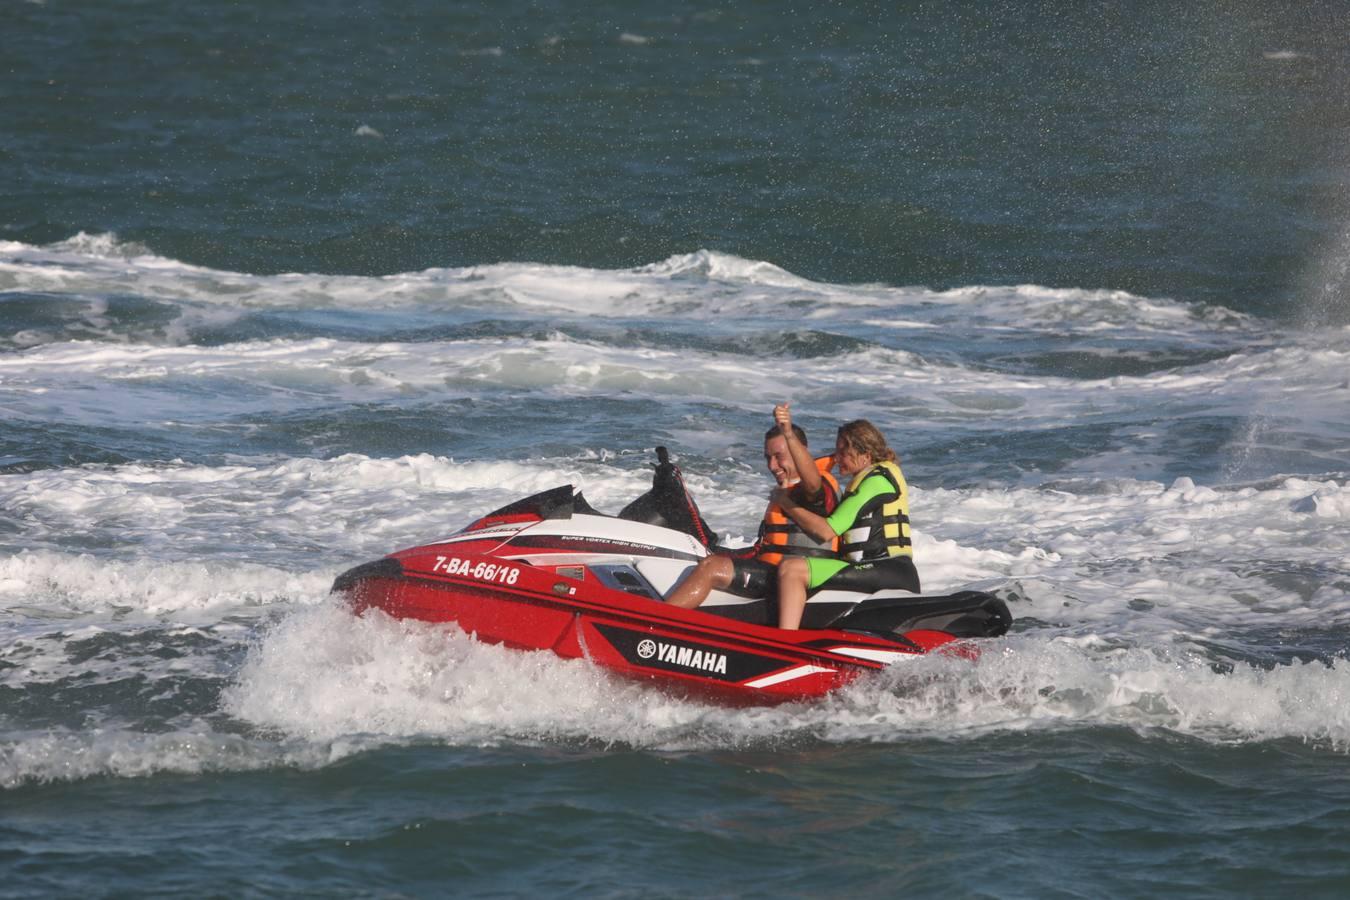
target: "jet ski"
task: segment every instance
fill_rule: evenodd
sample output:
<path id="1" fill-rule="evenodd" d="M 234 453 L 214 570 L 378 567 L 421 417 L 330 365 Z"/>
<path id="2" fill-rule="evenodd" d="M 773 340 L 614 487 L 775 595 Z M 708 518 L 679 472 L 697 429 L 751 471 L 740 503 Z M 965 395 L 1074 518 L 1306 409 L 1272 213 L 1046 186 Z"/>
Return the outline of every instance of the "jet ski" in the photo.
<path id="1" fill-rule="evenodd" d="M 973 656 L 978 652 L 971 640 L 1003 635 L 1012 623 L 1006 603 L 991 594 L 969 590 L 939 597 L 889 589 L 870 594 L 821 589 L 808 598 L 800 631 L 778 629 L 776 601 L 715 591 L 693 611 L 664 604 L 664 599 L 701 558 L 720 550 L 665 448 L 659 448 L 652 489 L 613 516 L 595 510 L 571 484 L 520 499 L 485 515 L 445 539 L 397 552 L 343 572 L 332 587 L 359 615 L 374 609 L 396 618 L 455 624 L 481 641 L 527 650 L 547 650 L 565 658 L 584 658 L 623 675 L 660 680 L 668 686 L 739 703 L 764 703 L 820 697 L 868 672 L 934 651 Z"/>

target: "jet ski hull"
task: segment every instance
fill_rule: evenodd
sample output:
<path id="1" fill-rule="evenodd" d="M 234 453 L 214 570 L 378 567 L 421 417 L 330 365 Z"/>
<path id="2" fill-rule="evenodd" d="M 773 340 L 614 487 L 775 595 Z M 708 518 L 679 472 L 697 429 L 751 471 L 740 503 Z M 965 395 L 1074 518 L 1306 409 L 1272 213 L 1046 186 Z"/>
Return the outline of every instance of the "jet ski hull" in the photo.
<path id="1" fill-rule="evenodd" d="M 356 613 L 377 609 L 395 618 L 454 624 L 480 641 L 526 650 L 548 650 L 564 658 L 584 658 L 618 673 L 661 681 L 699 693 L 739 702 L 758 703 L 819 697 L 853 680 L 865 672 L 957 642 L 953 635 L 930 629 L 914 629 L 901 636 L 886 637 L 832 630 L 785 631 L 695 610 L 685 610 L 598 584 L 580 565 L 539 566 L 471 552 L 463 546 L 434 546 L 407 551 L 349 571 L 338 579 L 334 590 L 346 594 Z"/>
<path id="2" fill-rule="evenodd" d="M 519 500 L 481 518 L 447 539 L 395 553 L 343 573 L 333 586 L 359 614 L 375 609 L 396 618 L 453 624 L 482 641 L 525 650 L 546 650 L 568 659 L 587 659 L 614 672 L 740 703 L 762 703 L 818 697 L 884 666 L 937 650 L 973 657 L 976 651 L 968 639 L 1004 634 L 1012 620 L 1004 603 L 991 595 L 970 591 L 943 597 L 925 597 L 894 590 L 865 595 L 825 590 L 809 598 L 799 631 L 777 629 L 774 601 L 715 592 L 697 609 L 682 609 L 663 602 L 673 588 L 710 549 L 709 530 L 664 451 L 659 447 L 653 490 L 613 517 L 596 512 L 570 484 Z"/>

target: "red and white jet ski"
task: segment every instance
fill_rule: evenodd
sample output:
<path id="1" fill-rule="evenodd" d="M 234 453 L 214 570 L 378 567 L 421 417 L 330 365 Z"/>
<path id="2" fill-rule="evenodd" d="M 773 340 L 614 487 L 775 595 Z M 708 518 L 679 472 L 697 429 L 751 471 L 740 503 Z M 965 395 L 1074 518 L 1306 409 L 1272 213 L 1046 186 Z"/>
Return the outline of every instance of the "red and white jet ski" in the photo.
<path id="1" fill-rule="evenodd" d="M 653 489 L 614 517 L 595 511 L 570 484 L 534 495 L 485 515 L 453 536 L 353 568 L 338 577 L 332 590 L 346 596 L 357 613 L 376 608 L 394 617 L 452 623 L 483 641 L 527 650 L 550 650 L 564 658 L 585 658 L 623 674 L 654 679 L 739 702 L 753 703 L 817 697 L 868 672 L 933 650 L 976 653 L 967 639 L 1003 635 L 1012 619 L 1003 600 L 976 590 L 935 597 L 888 589 L 871 594 L 824 590 L 810 596 L 799 631 L 778 630 L 776 602 L 714 591 L 701 607 L 691 610 L 668 606 L 662 600 L 689 570 L 712 550 L 709 530 L 664 449 L 659 447 Z"/>

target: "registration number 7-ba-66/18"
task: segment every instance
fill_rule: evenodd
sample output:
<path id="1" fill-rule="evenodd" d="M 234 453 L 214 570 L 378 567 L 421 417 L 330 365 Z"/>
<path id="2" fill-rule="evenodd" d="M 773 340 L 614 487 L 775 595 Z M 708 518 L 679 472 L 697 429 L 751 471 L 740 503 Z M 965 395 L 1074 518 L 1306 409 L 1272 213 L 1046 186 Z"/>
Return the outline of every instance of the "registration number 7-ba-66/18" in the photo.
<path id="1" fill-rule="evenodd" d="M 520 576 L 519 567 L 484 562 L 480 561 L 476 563 L 464 558 L 437 556 L 431 572 L 439 572 L 452 575 L 465 575 L 476 579 L 504 584 L 515 584 Z"/>

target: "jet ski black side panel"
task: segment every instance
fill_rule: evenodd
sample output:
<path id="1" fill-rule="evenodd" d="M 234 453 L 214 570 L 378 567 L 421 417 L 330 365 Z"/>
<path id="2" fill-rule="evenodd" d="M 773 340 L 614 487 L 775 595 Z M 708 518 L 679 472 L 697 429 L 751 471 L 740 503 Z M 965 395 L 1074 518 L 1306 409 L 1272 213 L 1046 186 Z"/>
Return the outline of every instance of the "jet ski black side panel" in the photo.
<path id="1" fill-rule="evenodd" d="M 997 637 L 1006 633 L 1011 625 L 1012 616 L 1005 602 L 996 596 L 980 591 L 962 591 L 955 594 L 935 597 L 875 597 L 863 601 L 850 611 L 828 623 L 829 628 L 889 635 L 922 629 L 946 632 L 958 638 L 976 638 Z"/>
<path id="2" fill-rule="evenodd" d="M 778 604 L 775 596 L 736 603 L 706 604 L 700 607 L 701 611 L 720 617 L 759 625 L 776 626 L 778 622 Z M 815 602 L 808 602 L 804 610 L 800 626 L 804 629 L 819 629 L 836 627 L 833 623 L 845 613 L 856 608 L 856 604 L 849 602 Z"/>
<path id="3" fill-rule="evenodd" d="M 372 578 L 400 578 L 404 574 L 402 564 L 396 559 L 387 557 L 371 562 L 362 564 L 349 569 L 338 575 L 331 589 L 332 592 L 343 593 L 353 590 L 362 580 Z"/>
<path id="4" fill-rule="evenodd" d="M 575 501 L 579 496 L 574 497 L 574 489 L 572 485 L 564 485 L 513 502 L 482 516 L 479 521 L 513 515 L 536 515 L 542 519 L 568 519 L 577 511 Z M 589 510 L 589 505 L 582 500 L 582 504 Z"/>

